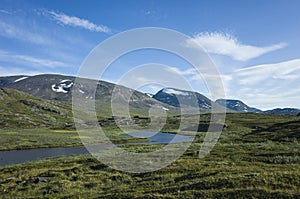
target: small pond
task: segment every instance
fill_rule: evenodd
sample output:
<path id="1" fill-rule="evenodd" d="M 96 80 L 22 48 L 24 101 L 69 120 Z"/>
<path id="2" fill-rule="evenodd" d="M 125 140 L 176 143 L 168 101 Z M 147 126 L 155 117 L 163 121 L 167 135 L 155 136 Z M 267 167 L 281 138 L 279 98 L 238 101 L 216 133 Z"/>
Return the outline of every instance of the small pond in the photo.
<path id="1" fill-rule="evenodd" d="M 89 153 L 86 148 L 83 146 L 81 147 L 55 148 L 42 148 L 36 149 L 20 150 L 0 151 L 0 166 L 4 166 L 12 164 L 18 164 L 46 158 L 58 157 L 59 156 L 79 154 L 84 154 Z M 180 143 L 186 141 L 193 141 L 193 136 L 188 136 L 176 134 L 157 132 L 158 133 L 148 132 L 138 132 L 134 133 L 123 134 L 122 136 L 131 136 L 143 138 L 148 138 L 150 142 L 146 142 L 128 143 L 129 144 L 161 144 L 176 143 Z M 95 146 L 95 151 L 107 148 L 108 146 L 102 145 L 104 146 Z"/>

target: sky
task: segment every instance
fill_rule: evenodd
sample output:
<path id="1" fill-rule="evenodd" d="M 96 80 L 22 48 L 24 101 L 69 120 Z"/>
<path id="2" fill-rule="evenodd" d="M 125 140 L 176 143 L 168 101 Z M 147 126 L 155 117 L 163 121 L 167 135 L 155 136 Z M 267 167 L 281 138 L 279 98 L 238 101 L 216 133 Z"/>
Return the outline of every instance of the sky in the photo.
<path id="1" fill-rule="evenodd" d="M 202 47 L 217 67 L 224 86 L 226 98 L 231 99 L 239 99 L 251 106 L 264 109 L 291 107 L 300 108 L 300 101 L 298 97 L 300 93 L 300 11 L 300 1 L 294 0 L 265 0 L 233 1 L 209 0 L 205 1 L 193 0 L 185 1 L 161 0 L 132 0 L 128 1 L 104 0 L 99 1 L 33 0 L 0 0 L 0 76 L 19 75 L 32 75 L 48 73 L 56 73 L 76 76 L 81 65 L 92 50 L 100 43 L 117 34 L 134 28 L 153 27 L 168 28 L 182 33 L 188 36 Z M 194 90 L 208 96 L 210 91 L 205 86 L 205 82 L 199 79 L 193 67 L 180 58 L 166 52 L 148 49 L 143 51 L 133 52 L 121 57 L 112 64 L 101 79 L 112 82 L 117 83 L 119 78 L 137 66 L 149 63 L 158 63 L 167 65 L 190 82 Z M 141 91 L 156 93 L 163 85 L 149 85 L 140 88 Z"/>

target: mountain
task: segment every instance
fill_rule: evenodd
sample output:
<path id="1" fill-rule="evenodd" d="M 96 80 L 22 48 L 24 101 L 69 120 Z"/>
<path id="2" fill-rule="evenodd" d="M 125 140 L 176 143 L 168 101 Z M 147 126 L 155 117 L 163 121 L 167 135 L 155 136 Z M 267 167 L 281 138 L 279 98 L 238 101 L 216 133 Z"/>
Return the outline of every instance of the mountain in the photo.
<path id="1" fill-rule="evenodd" d="M 277 108 L 275 109 L 264 111 L 264 113 L 269 114 L 291 114 L 295 115 L 299 114 L 298 115 L 300 114 L 300 110 L 299 109 L 291 108 Z"/>
<path id="2" fill-rule="evenodd" d="M 52 100 L 68 102 L 72 102 L 72 97 L 71 93 L 75 89 L 88 99 L 93 97 L 92 94 L 93 91 L 90 89 L 88 85 L 94 84 L 96 80 L 86 80 L 88 81 L 85 88 L 81 85 L 74 85 L 75 77 L 71 76 L 55 75 L 50 75 L 46 74 L 44 75 L 29 76 L 25 77 L 19 76 L 4 77 L 0 77 L 0 83 L 1 87 L 12 88 L 32 95 L 38 97 L 45 99 Z M 99 97 L 101 96 L 103 97 L 111 94 L 113 89 L 115 85 L 104 81 L 97 82 L 98 86 L 97 93 Z"/>
<path id="3" fill-rule="evenodd" d="M 132 93 L 129 104 L 131 108 L 130 109 L 132 113 L 147 115 L 150 107 L 156 107 L 165 110 L 176 111 L 176 108 L 160 102 L 150 97 L 146 94 L 142 93 L 126 87 L 107 82 L 81 78 L 81 84 L 75 84 L 75 77 L 71 76 L 44 74 L 45 75 L 27 76 L 20 76 L 0 77 L 0 87 L 5 88 L 11 88 L 43 99 L 69 103 L 72 103 L 72 92 L 80 93 L 83 98 L 87 99 L 92 99 L 95 97 L 96 109 L 107 115 L 112 115 L 111 110 L 111 97 L 113 92 L 116 91 L 118 99 L 114 99 L 121 109 L 126 106 L 123 99 L 131 93 Z M 92 85 L 97 85 L 95 96 L 93 94 L 95 92 Z"/>
<path id="4" fill-rule="evenodd" d="M 156 93 L 153 97 L 155 99 L 159 101 L 170 105 L 176 107 L 181 107 L 183 106 L 196 108 L 194 107 L 200 107 L 200 109 L 202 109 L 206 110 L 211 109 L 212 105 L 213 102 L 209 99 L 203 95 L 200 94 L 200 93 L 189 91 L 172 88 L 164 88 Z"/>
<path id="5" fill-rule="evenodd" d="M 263 111 L 259 109 L 246 105 L 246 104 L 239 100 L 227 99 L 219 99 L 215 101 L 218 104 L 226 107 L 237 112 L 249 112 L 254 113 L 273 114 L 288 114 L 295 115 L 300 114 L 300 110 L 299 109 L 291 108 L 278 108 L 270 110 Z"/>
<path id="6" fill-rule="evenodd" d="M 247 105 L 241 101 L 240 100 L 226 99 L 220 99 L 216 100 L 216 103 L 223 106 L 227 107 L 229 109 L 233 110 L 237 112 L 248 112 L 257 113 L 261 113 L 262 111 L 256 108 L 251 107 Z"/>
<path id="7" fill-rule="evenodd" d="M 12 76 L 4 77 L 0 77 L 0 87 L 2 87 L 8 84 L 9 84 L 20 81 L 27 78 L 28 76 L 23 75 L 20 75 L 16 76 Z"/>
<path id="8" fill-rule="evenodd" d="M 104 81 L 100 81 L 80 78 L 82 83 L 75 83 L 75 77 L 71 76 L 48 74 L 43 75 L 29 76 L 24 75 L 4 77 L 0 77 L 0 88 L 11 88 L 34 96 L 39 98 L 67 103 L 72 103 L 72 92 L 80 93 L 81 97 L 87 99 L 95 99 L 96 110 L 101 112 L 102 115 L 112 116 L 111 106 L 112 94 L 115 90 L 118 95 L 116 99 L 112 99 L 116 104 L 118 109 L 120 110 L 127 106 L 125 99 L 127 95 L 132 93 L 129 103 L 130 111 L 131 114 L 144 115 L 148 115 L 149 108 L 153 107 L 173 113 L 178 113 L 180 107 L 188 107 L 189 109 L 200 108 L 200 110 L 209 111 L 213 104 L 226 107 L 228 112 L 232 111 L 237 112 L 247 112 L 271 114 L 293 114 L 297 115 L 300 111 L 299 109 L 288 108 L 263 111 L 253 107 L 251 107 L 239 100 L 232 99 L 228 100 L 224 99 L 219 99 L 214 102 L 200 93 L 173 88 L 165 88 L 159 91 L 154 95 L 142 93 L 129 88 Z M 94 94 L 93 85 L 97 85 L 96 93 Z"/>
<path id="9" fill-rule="evenodd" d="M 33 96 L 13 89 L 5 88 L 0 88 L 0 106 L 1 110 L 0 119 L 0 128 L 16 128 L 20 127 L 23 128 L 42 127 L 61 128 L 59 129 L 73 127 L 73 119 L 71 109 L 71 105 L 69 104 L 47 100 L 41 99 Z"/>

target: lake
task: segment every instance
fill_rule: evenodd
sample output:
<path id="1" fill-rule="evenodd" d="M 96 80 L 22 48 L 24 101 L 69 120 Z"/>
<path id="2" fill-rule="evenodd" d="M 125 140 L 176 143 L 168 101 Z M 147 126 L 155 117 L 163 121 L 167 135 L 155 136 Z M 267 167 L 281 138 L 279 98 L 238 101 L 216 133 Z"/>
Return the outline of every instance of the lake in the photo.
<path id="1" fill-rule="evenodd" d="M 68 155 L 85 154 L 89 153 L 86 148 L 83 146 L 81 147 L 55 148 L 42 148 L 36 149 L 20 150 L 0 151 L 0 166 L 4 166 L 12 164 L 18 164 L 32 161 L 41 159 L 61 156 Z M 159 133 L 147 132 L 137 132 L 135 133 L 124 134 L 121 136 L 131 136 L 143 138 L 148 138 L 150 142 L 125 143 L 128 144 L 159 144 L 178 143 L 186 141 L 192 141 L 194 137 L 183 135 L 176 134 L 157 132 Z M 104 145 L 100 146 L 98 145 L 93 148 L 92 146 L 92 150 L 98 151 L 102 149 L 102 150 L 108 147 L 108 145 Z M 176 137 L 173 141 L 174 135 Z M 122 144 L 117 144 L 120 145 Z"/>

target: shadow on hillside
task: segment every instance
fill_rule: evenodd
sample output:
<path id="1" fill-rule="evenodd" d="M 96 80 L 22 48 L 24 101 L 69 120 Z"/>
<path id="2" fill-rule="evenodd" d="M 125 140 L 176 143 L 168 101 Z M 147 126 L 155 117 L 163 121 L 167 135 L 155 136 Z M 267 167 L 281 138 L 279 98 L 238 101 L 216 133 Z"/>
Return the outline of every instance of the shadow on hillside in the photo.
<path id="1" fill-rule="evenodd" d="M 251 140 L 255 138 L 259 139 L 277 141 L 288 141 L 293 140 L 295 139 L 300 140 L 300 121 L 288 121 L 290 122 L 278 123 L 277 123 L 265 128 L 261 127 L 258 127 L 249 133 L 245 135 L 244 134 L 244 139 L 249 139 Z"/>
<path id="2" fill-rule="evenodd" d="M 201 124 L 191 126 L 184 129 L 182 130 L 185 131 L 189 131 L 206 132 L 217 132 L 226 128 L 227 126 L 226 124 L 214 123 L 199 123 Z"/>

